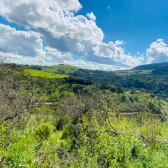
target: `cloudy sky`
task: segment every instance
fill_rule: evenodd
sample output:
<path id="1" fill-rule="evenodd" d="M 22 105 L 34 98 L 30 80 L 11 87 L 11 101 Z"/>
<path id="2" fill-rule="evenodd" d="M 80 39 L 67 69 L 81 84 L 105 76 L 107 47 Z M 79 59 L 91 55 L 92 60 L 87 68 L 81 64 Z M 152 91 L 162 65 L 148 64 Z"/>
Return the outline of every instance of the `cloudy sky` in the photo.
<path id="1" fill-rule="evenodd" d="M 0 0 L 0 57 L 4 57 L 9 62 L 23 64 L 48 65 L 54 65 L 62 63 L 69 64 L 85 68 L 106 70 L 129 69 L 138 65 L 150 63 L 168 62 L 168 12 L 167 8 L 168 4 L 167 0 L 88 0 Z"/>

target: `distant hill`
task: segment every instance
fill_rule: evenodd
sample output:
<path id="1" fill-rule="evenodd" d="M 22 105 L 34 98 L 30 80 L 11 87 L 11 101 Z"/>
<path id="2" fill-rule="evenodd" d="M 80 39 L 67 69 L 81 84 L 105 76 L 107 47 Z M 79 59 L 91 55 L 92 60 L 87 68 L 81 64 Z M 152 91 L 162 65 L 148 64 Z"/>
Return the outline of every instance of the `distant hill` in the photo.
<path id="1" fill-rule="evenodd" d="M 168 74 L 168 66 L 164 67 L 161 67 L 152 71 L 153 74 L 158 75 L 164 75 Z"/>
<path id="2" fill-rule="evenodd" d="M 139 89 L 144 89 L 148 92 L 153 93 L 163 98 L 168 101 L 168 63 L 158 63 L 160 64 L 155 64 L 143 65 L 135 68 L 131 70 L 115 71 L 109 71 L 91 70 L 83 69 L 78 67 L 67 65 L 44 66 L 26 66 L 26 68 L 30 69 L 39 70 L 52 73 L 59 75 L 68 75 L 70 76 L 84 78 L 98 83 L 111 85 L 117 87 L 122 87 L 127 89 L 134 88 L 132 87 Z"/>
<path id="3" fill-rule="evenodd" d="M 151 64 L 141 65 L 136 67 L 130 70 L 151 70 L 158 69 L 159 68 L 168 66 L 168 62 L 163 62 L 165 63 L 157 63 Z"/>
<path id="4" fill-rule="evenodd" d="M 32 65 L 34 66 L 29 65 L 28 68 L 36 70 L 40 70 L 52 73 L 59 74 L 64 74 L 68 75 L 73 73 L 81 69 L 83 69 L 75 66 L 74 66 L 63 64 L 58 64 L 60 65 L 48 66 L 38 66 L 38 65 L 36 66 Z"/>

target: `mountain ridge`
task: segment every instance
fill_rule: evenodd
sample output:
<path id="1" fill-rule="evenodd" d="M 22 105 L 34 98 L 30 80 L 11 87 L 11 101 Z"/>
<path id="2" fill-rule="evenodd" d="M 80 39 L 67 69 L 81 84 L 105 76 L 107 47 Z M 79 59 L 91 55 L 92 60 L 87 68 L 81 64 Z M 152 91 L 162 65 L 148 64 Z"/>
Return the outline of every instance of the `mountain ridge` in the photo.
<path id="1" fill-rule="evenodd" d="M 151 70 L 158 69 L 159 68 L 168 66 L 168 62 L 164 62 L 162 63 L 158 63 L 148 64 L 137 66 L 131 69 L 132 70 Z"/>

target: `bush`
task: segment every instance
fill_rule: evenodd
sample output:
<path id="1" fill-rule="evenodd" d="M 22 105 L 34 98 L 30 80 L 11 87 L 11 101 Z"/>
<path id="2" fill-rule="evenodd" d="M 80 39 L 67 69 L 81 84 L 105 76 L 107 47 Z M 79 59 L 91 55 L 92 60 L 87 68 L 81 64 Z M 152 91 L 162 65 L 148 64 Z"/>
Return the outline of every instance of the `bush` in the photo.
<path id="1" fill-rule="evenodd" d="M 138 102 L 139 102 L 139 100 L 137 96 L 136 96 L 134 100 Z"/>
<path id="2" fill-rule="evenodd" d="M 119 94 L 123 94 L 124 93 L 124 89 L 120 87 L 118 87 L 117 93 Z"/>
<path id="3" fill-rule="evenodd" d="M 53 126 L 51 124 L 47 123 L 42 123 L 44 124 L 40 124 L 35 131 L 35 135 L 38 139 L 43 140 L 47 139 L 49 136 L 53 131 Z"/>
<path id="4" fill-rule="evenodd" d="M 121 97 L 121 101 L 124 102 L 126 101 L 126 96 L 125 95 Z"/>
<path id="5" fill-rule="evenodd" d="M 134 104 L 134 101 L 132 97 L 129 97 L 130 100 L 132 104 L 133 102 Z"/>
<path id="6" fill-rule="evenodd" d="M 56 130 L 63 130 L 63 129 L 65 125 L 68 121 L 67 118 L 63 117 L 65 118 L 61 117 L 63 118 L 59 118 L 56 122 L 55 124 Z"/>
<path id="7" fill-rule="evenodd" d="M 66 126 L 63 131 L 63 135 L 62 135 L 61 139 L 65 139 L 68 138 L 68 137 L 70 133 L 69 134 L 69 130 Z"/>
<path id="8" fill-rule="evenodd" d="M 136 89 L 135 88 L 131 88 L 130 94 L 135 94 L 136 93 Z"/>
<path id="9" fill-rule="evenodd" d="M 112 86 L 111 88 L 111 92 L 113 92 L 113 93 L 117 91 L 117 88 Z"/>

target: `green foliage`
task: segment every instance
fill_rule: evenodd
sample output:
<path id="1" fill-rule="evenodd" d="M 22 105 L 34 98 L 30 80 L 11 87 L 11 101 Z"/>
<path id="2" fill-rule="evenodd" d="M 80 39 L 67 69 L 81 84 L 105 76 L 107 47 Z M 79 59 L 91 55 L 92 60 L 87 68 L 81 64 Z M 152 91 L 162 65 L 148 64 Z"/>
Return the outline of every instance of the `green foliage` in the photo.
<path id="1" fill-rule="evenodd" d="M 63 70 L 65 74 L 77 77 L 80 77 L 90 79 L 94 82 L 99 82 L 108 84 L 119 87 L 129 88 L 133 87 L 137 89 L 144 89 L 148 91 L 148 92 L 153 91 L 153 93 L 165 99 L 167 98 L 168 88 L 167 81 L 167 71 L 168 73 L 167 63 L 163 63 L 156 65 L 158 64 L 145 65 L 145 67 L 149 67 L 150 70 L 145 70 L 147 69 L 142 67 L 142 70 L 121 71 L 109 72 L 108 71 L 88 70 L 84 69 L 76 68 L 66 65 L 62 65 L 47 67 L 40 67 L 43 71 L 45 68 L 45 71 L 59 74 L 58 73 L 59 70 Z M 102 89 L 107 89 L 107 87 L 102 85 Z M 112 91 L 116 89 L 112 88 L 111 87 Z"/>
<path id="2" fill-rule="evenodd" d="M 122 102 L 125 102 L 126 100 L 126 96 L 122 96 L 121 99 Z"/>
<path id="3" fill-rule="evenodd" d="M 32 76 L 36 76 L 50 78 L 64 78 L 69 76 L 65 75 L 56 74 L 48 72 L 41 71 L 35 70 L 27 69 L 26 68 L 25 73 Z"/>
<path id="4" fill-rule="evenodd" d="M 100 116 L 95 113 L 91 118 L 88 116 L 83 117 L 82 124 L 77 128 L 81 130 L 72 139 L 70 148 L 72 152 L 68 154 L 70 154 L 71 161 L 67 163 L 62 163 L 63 167 L 100 167 L 157 167 L 159 164 L 161 168 L 167 165 L 167 156 L 165 152 L 168 150 L 167 146 L 163 147 L 162 145 L 165 144 L 165 136 L 163 139 L 163 134 L 167 135 L 167 131 L 165 125 L 160 125 L 161 122 L 157 119 L 148 119 L 139 126 L 139 122 L 125 118 L 116 118 L 114 114 L 109 114 L 109 118 L 107 120 L 103 120 L 101 114 Z M 162 158 L 161 160 L 159 156 L 159 152 Z M 166 161 L 163 164 L 162 159 Z"/>
<path id="5" fill-rule="evenodd" d="M 45 66 L 26 66 L 26 68 L 41 70 L 42 74 L 40 76 L 46 77 L 46 75 L 43 75 L 44 71 L 53 73 L 58 74 L 64 74 L 76 77 L 80 77 L 92 80 L 93 82 L 97 82 L 104 83 L 118 87 L 129 88 L 133 87 L 137 89 L 144 89 L 148 91 L 148 92 L 153 91 L 153 93 L 165 99 L 167 99 L 168 88 L 167 81 L 167 75 L 168 69 L 167 67 L 168 63 L 159 63 L 161 64 L 142 65 L 144 66 L 136 67 L 135 69 L 127 71 L 115 71 L 111 72 L 107 71 L 92 70 L 88 70 L 68 65 Z M 49 76 L 53 78 L 54 76 L 55 75 L 47 74 Z M 111 87 L 112 91 L 116 89 Z M 58 78 L 64 76 L 57 76 Z M 35 75 L 38 76 L 40 75 Z"/>
<path id="6" fill-rule="evenodd" d="M 68 119 L 65 115 L 64 117 L 61 117 L 56 121 L 55 126 L 56 130 L 63 130 L 64 126 L 68 123 Z"/>
<path id="7" fill-rule="evenodd" d="M 43 123 L 41 124 L 36 128 L 35 132 L 35 136 L 37 139 L 44 140 L 48 138 L 49 136 L 49 134 L 50 136 L 53 131 L 53 126 L 51 124 L 47 123 Z"/>
<path id="8" fill-rule="evenodd" d="M 70 127 L 66 126 L 67 127 L 64 127 L 63 133 L 61 138 L 63 139 L 67 139 L 70 135 Z M 72 131 L 72 130 L 71 129 L 71 131 Z"/>
<path id="9" fill-rule="evenodd" d="M 5 123 L 4 123 L 0 125 L 0 150 L 2 146 L 3 148 L 3 146 L 6 141 L 7 137 L 6 132 L 7 132 L 7 128 L 5 127 Z"/>
<path id="10" fill-rule="evenodd" d="M 0 167 L 63 167 L 88 168 L 92 167 L 96 168 L 107 167 L 105 168 L 116 167 L 167 167 L 168 163 L 168 136 L 167 115 L 168 103 L 151 94 L 147 93 L 143 90 L 139 91 L 135 89 L 141 82 L 130 81 L 133 92 L 130 92 L 130 87 L 127 91 L 120 87 L 113 86 L 106 83 L 94 83 L 89 80 L 75 77 L 65 78 L 51 78 L 35 76 L 27 76 L 23 75 L 20 79 L 24 82 L 21 93 L 25 91 L 29 95 L 33 95 L 31 91 L 35 85 L 34 91 L 37 95 L 32 98 L 40 101 L 29 108 L 29 113 L 18 117 L 19 121 L 15 119 L 9 121 L 14 123 L 9 125 L 0 119 Z M 124 72 L 105 72 L 107 75 L 103 80 L 108 76 L 112 83 L 116 82 L 110 74 L 117 75 L 118 82 L 123 78 L 121 85 L 128 85 L 125 75 L 143 75 L 146 73 L 133 71 Z M 100 71 L 87 71 L 88 75 L 92 74 L 96 80 L 99 74 L 101 79 L 104 73 Z M 19 68 L 18 73 L 23 73 L 22 68 L 12 64 L 13 69 Z M 48 67 L 34 66 L 33 69 L 43 70 Z M 85 70 L 75 70 L 74 73 L 85 73 Z M 150 76 L 148 71 L 148 77 Z"/>

